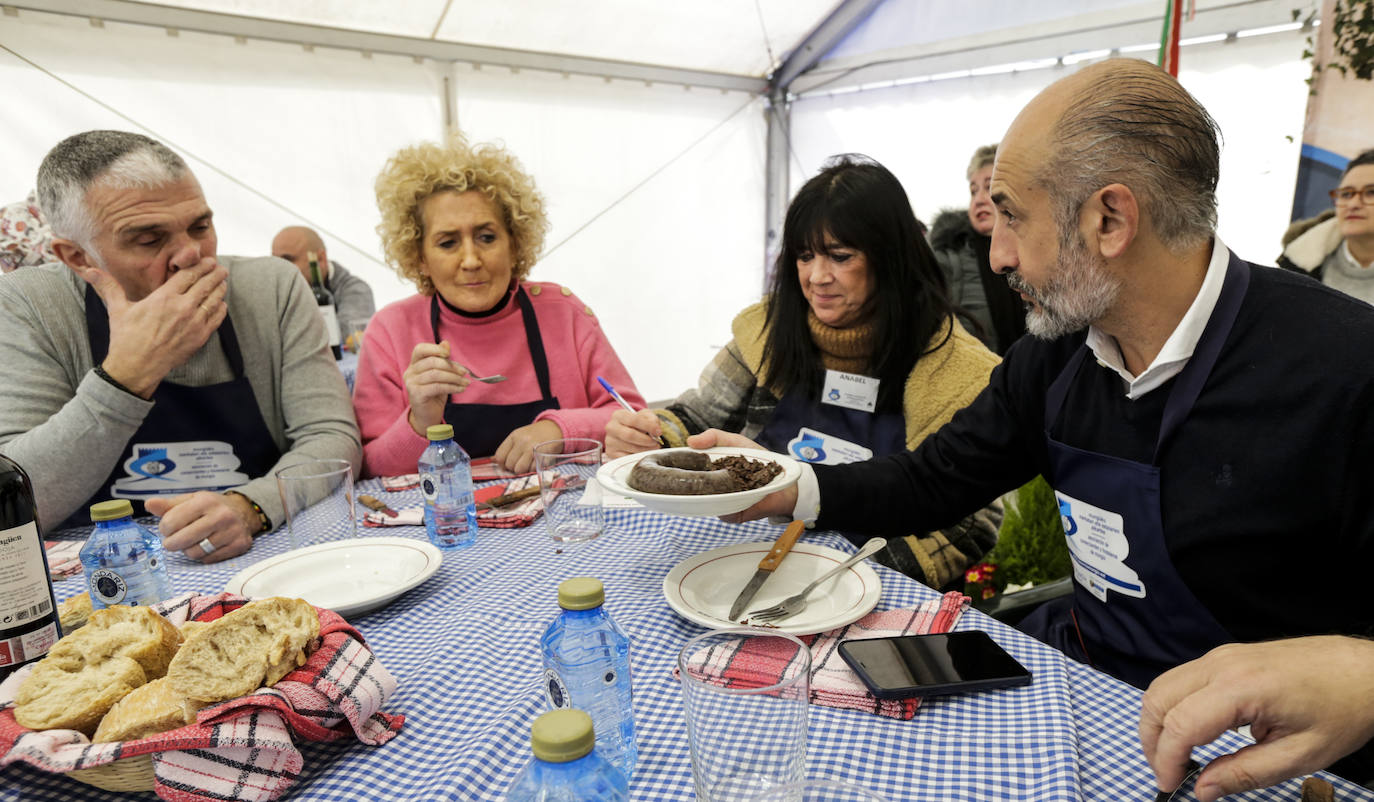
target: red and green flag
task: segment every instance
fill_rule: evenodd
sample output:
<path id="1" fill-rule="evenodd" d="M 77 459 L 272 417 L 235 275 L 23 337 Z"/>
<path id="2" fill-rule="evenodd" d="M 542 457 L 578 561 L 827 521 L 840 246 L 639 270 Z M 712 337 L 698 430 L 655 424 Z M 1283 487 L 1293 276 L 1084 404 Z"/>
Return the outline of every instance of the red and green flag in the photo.
<path id="1" fill-rule="evenodd" d="M 1157 63 L 1174 77 L 1178 76 L 1180 30 L 1183 17 L 1183 6 L 1186 2 L 1188 19 L 1192 20 L 1195 15 L 1194 0 L 1166 0 L 1166 10 Z"/>

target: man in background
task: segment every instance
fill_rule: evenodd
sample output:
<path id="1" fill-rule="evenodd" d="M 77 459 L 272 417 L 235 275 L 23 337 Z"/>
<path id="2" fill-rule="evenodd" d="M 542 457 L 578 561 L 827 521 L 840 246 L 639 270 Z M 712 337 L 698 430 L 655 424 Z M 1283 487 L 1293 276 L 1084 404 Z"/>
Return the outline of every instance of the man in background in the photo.
<path id="1" fill-rule="evenodd" d="M 324 242 L 315 230 L 304 226 L 290 226 L 283 229 L 274 237 L 271 248 L 272 255 L 294 264 L 307 281 L 311 281 L 309 254 L 314 253 L 318 261 L 322 281 L 334 297 L 336 313 L 345 336 L 356 330 L 362 329 L 375 312 L 375 304 L 372 291 L 365 281 L 347 271 L 338 263 L 329 260 Z"/>

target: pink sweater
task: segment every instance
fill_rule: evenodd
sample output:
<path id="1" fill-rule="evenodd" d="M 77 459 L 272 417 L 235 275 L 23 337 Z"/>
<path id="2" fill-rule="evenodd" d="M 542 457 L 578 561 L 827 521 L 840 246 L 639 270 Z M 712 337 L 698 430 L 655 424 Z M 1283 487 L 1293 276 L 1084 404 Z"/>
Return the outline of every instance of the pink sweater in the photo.
<path id="1" fill-rule="evenodd" d="M 534 420 L 553 420 L 567 437 L 583 437 L 603 441 L 605 426 L 618 404 L 595 379 L 603 376 L 632 405 L 642 409 L 644 401 L 589 308 L 566 288 L 543 282 L 523 283 L 537 317 L 549 367 L 551 391 L 562 408 L 541 412 Z M 364 477 L 413 473 L 428 441 L 408 424 L 408 395 L 402 378 L 416 344 L 433 341 L 429 297 L 418 295 L 388 305 L 373 317 L 365 333 L 353 398 L 364 447 L 362 472 Z M 451 359 L 480 375 L 504 374 L 508 381 L 495 384 L 472 383 L 450 399 L 455 403 L 514 404 L 538 400 L 540 393 L 517 302 L 512 298 L 498 314 L 485 318 L 464 318 L 440 304 L 439 336 L 451 344 Z"/>

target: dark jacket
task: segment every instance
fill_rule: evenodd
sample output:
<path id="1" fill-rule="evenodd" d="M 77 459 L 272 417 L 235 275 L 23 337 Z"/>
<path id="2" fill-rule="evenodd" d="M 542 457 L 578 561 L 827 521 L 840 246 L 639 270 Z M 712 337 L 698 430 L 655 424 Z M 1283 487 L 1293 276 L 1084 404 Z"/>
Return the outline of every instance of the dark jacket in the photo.
<path id="1" fill-rule="evenodd" d="M 928 239 L 937 261 L 944 270 L 949 282 L 951 299 L 958 309 L 961 322 L 991 350 L 1001 355 L 1025 332 L 1025 310 L 1018 294 L 1008 286 L 1005 278 L 992 272 L 989 261 L 990 238 L 979 234 L 974 230 L 965 210 L 945 210 L 938 215 L 930 230 Z"/>

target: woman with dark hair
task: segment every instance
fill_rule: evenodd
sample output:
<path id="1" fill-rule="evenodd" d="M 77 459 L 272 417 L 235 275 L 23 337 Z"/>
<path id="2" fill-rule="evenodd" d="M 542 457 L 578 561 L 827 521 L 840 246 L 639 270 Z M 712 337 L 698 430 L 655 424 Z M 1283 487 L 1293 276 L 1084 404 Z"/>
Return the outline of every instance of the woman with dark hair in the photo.
<path id="1" fill-rule="evenodd" d="M 979 393 L 998 359 L 955 321 L 943 273 L 926 244 L 901 183 L 883 166 L 862 156 L 836 156 L 795 195 L 785 218 L 782 247 L 768 298 L 742 311 L 732 323 L 733 339 L 703 371 L 698 387 L 685 392 L 664 409 L 614 412 L 605 430 L 608 456 L 654 449 L 660 434 L 670 446 L 685 445 L 686 436 L 714 428 L 742 434 L 769 448 L 805 461 L 829 464 L 862 460 L 914 447 Z M 993 545 L 1002 514 L 999 502 L 943 531 L 891 539 L 880 560 L 937 588 L 962 579 L 963 569 Z"/>

